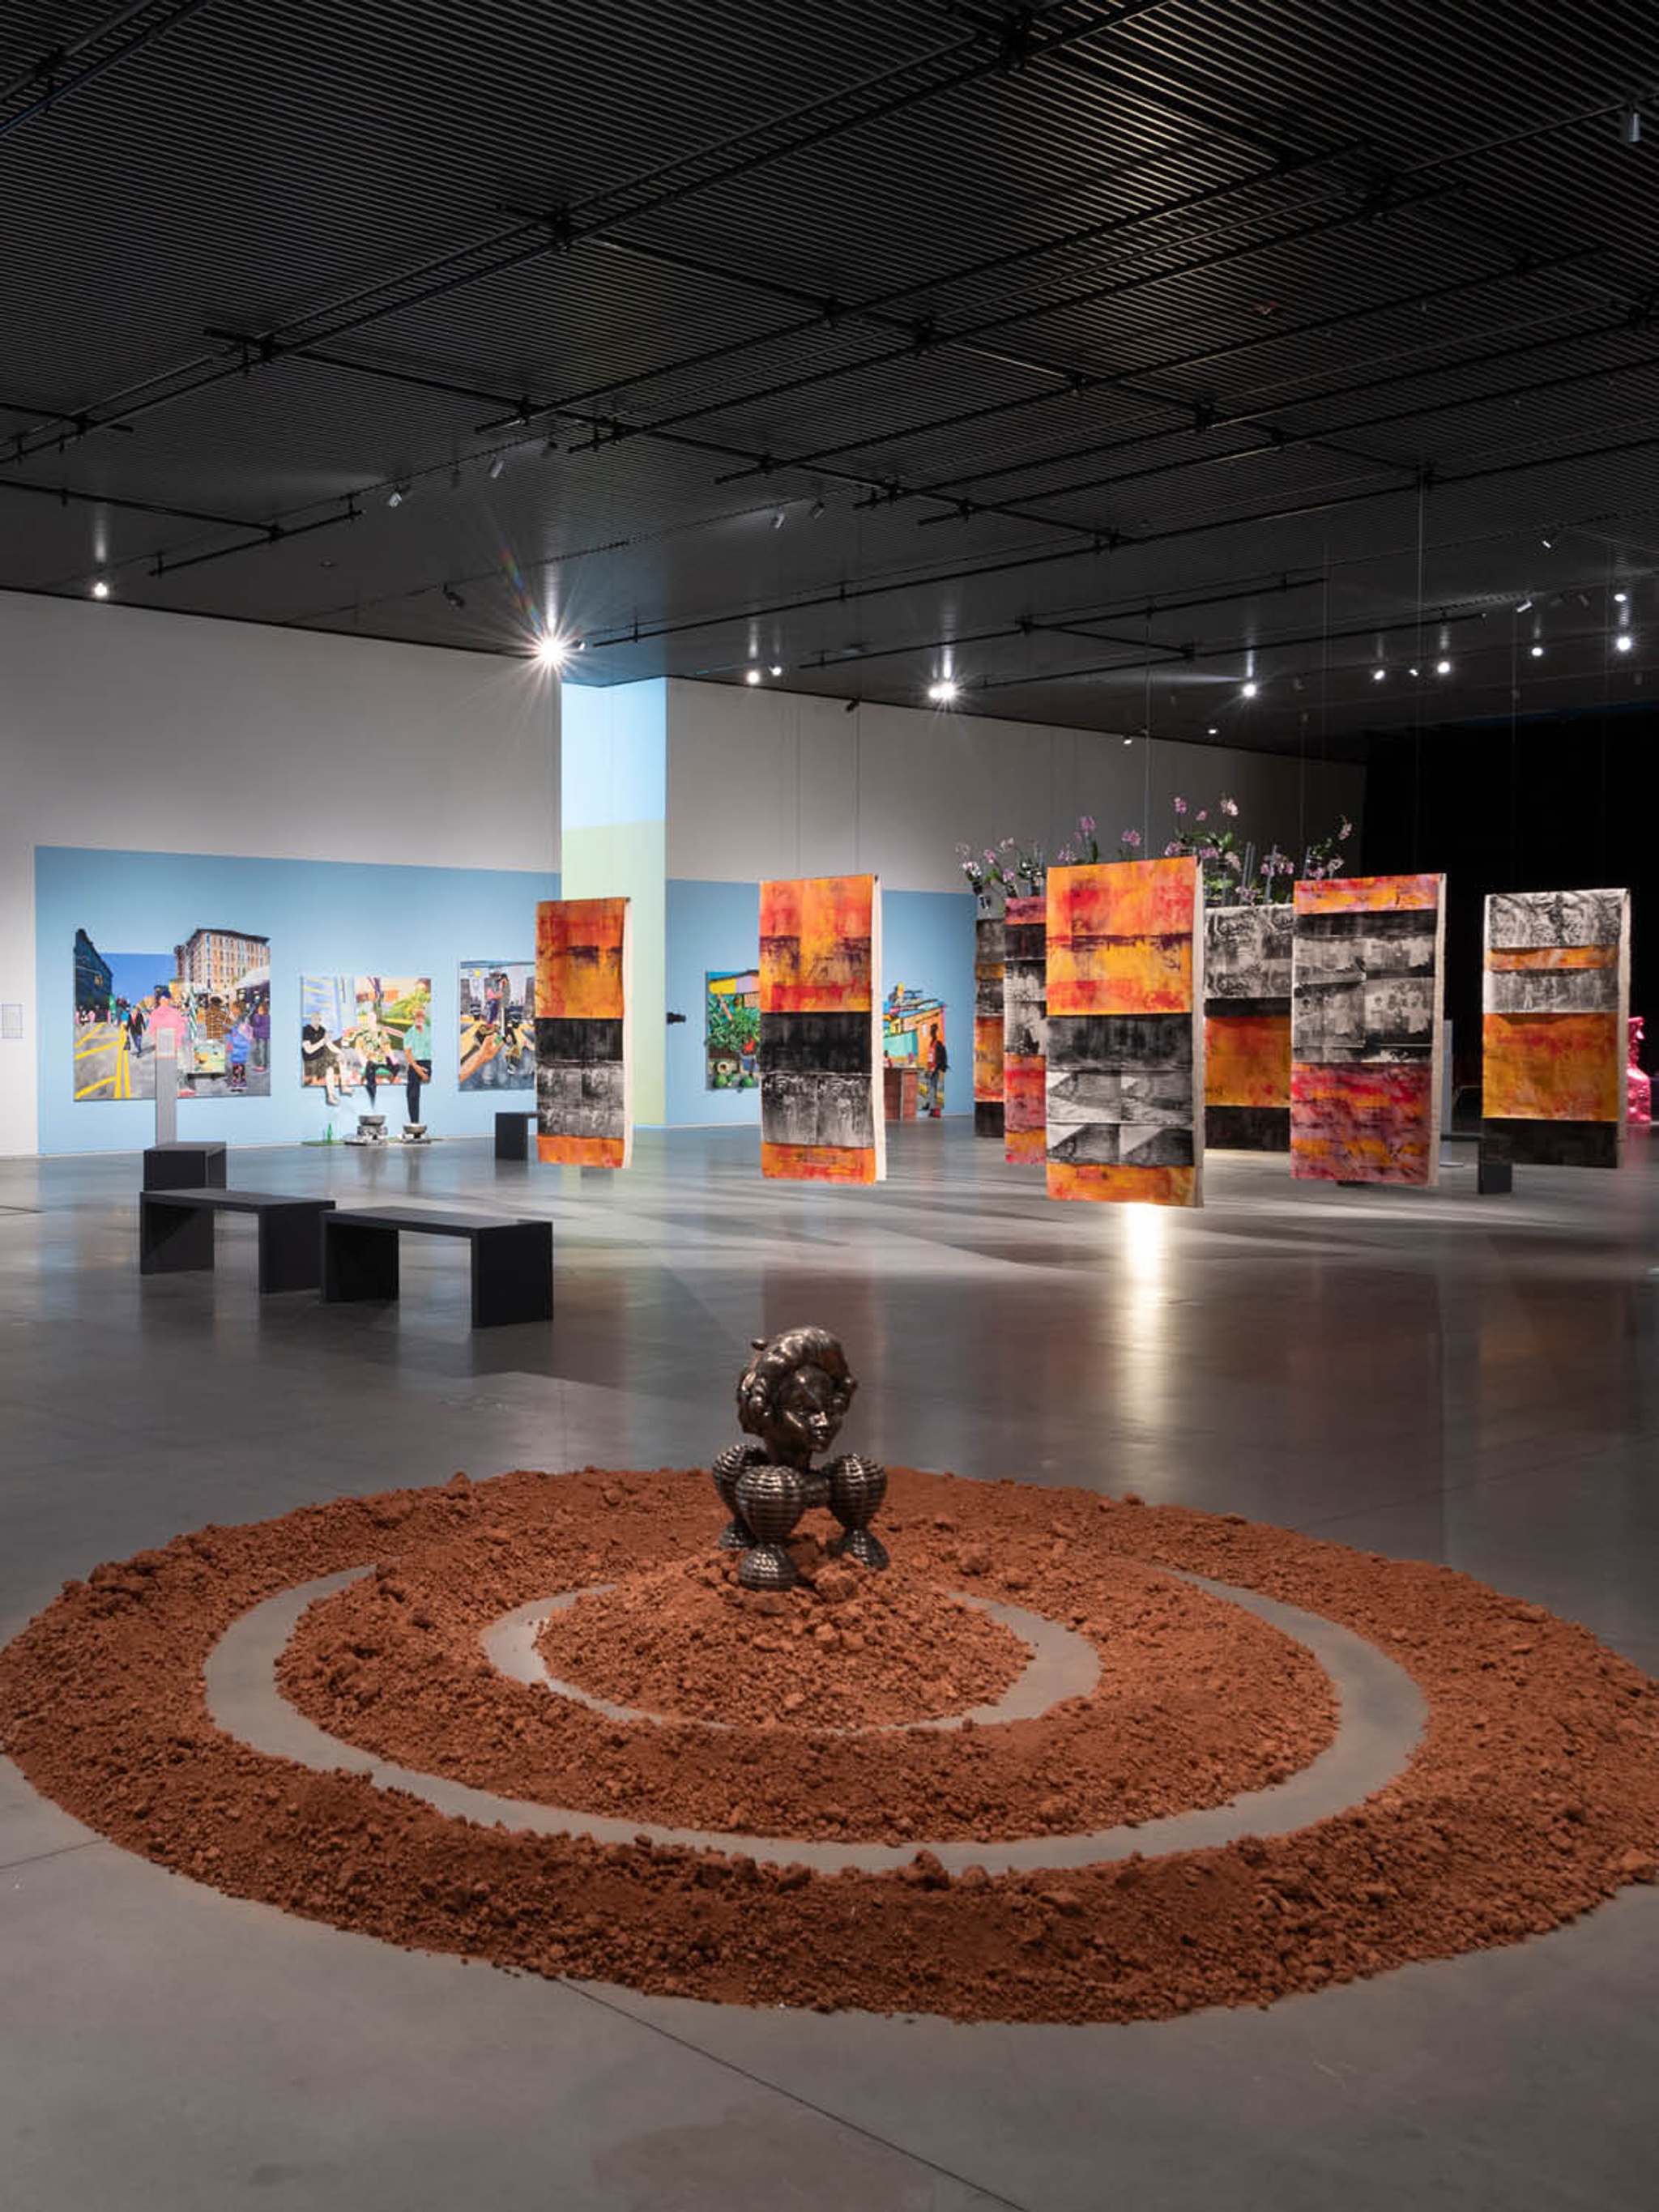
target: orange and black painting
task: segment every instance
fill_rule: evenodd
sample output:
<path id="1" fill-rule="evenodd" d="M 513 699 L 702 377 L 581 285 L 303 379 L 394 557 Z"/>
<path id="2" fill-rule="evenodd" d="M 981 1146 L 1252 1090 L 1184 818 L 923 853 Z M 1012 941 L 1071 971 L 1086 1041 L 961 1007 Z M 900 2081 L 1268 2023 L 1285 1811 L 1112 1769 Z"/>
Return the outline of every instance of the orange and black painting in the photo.
<path id="1" fill-rule="evenodd" d="M 1206 1147 L 1288 1152 L 1290 1141 L 1291 972 L 1294 912 L 1288 903 L 1210 907 L 1205 913 L 1205 1125 Z"/>
<path id="2" fill-rule="evenodd" d="M 1001 1139 L 1005 1134 L 1005 1010 L 1006 926 L 1002 916 L 980 915 L 975 921 L 974 1068 L 975 1136 Z"/>
<path id="3" fill-rule="evenodd" d="M 879 1000 L 879 890 L 876 878 L 868 875 L 762 882 L 760 904 L 760 1068 L 763 1174 L 775 1179 L 869 1184 L 884 1175 L 884 1124 L 879 1088 L 882 1064 Z"/>
<path id="4" fill-rule="evenodd" d="M 1299 881 L 1294 900 L 1290 1140 L 1292 1176 L 1333 1182 L 1425 1185 L 1437 1182 L 1444 878 L 1432 873 Z"/>
<path id="5" fill-rule="evenodd" d="M 1195 860 L 1179 858 L 1058 867 L 1048 872 L 1046 905 L 1046 1129 L 1048 1194 L 1060 1199 L 1194 1206 L 1200 1202 L 1203 1143 L 1201 889 Z"/>
<path id="6" fill-rule="evenodd" d="M 1629 965 L 1629 896 L 1620 890 L 1492 894 L 1486 900 L 1483 985 L 1483 1150 L 1487 1157 L 1525 1164 L 1616 1167 L 1620 1160 L 1626 1109 L 1625 1070 Z"/>
<path id="7" fill-rule="evenodd" d="M 1011 1164 L 1042 1163 L 1046 1155 L 1046 897 L 1041 895 L 1009 897 L 1004 916 L 1002 1085 L 1005 1157 Z"/>
<path id="8" fill-rule="evenodd" d="M 610 1167 L 626 1166 L 631 1149 L 627 1049 L 627 945 L 629 901 L 618 897 L 543 902 L 538 906 L 535 990 L 538 1156 L 543 1163 Z"/>

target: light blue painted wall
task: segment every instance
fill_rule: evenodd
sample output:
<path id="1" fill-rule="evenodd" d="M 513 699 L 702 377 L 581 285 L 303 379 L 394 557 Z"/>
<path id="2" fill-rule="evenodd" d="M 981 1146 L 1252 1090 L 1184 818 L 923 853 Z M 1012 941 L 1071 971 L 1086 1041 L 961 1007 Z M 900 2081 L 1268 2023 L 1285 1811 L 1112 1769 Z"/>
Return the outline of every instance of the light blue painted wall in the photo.
<path id="1" fill-rule="evenodd" d="M 561 688 L 561 819 L 562 832 L 664 818 L 667 795 L 667 690 L 665 679 L 607 687 L 589 687 L 567 679 Z"/>
<path id="2" fill-rule="evenodd" d="M 497 1107 L 533 1103 L 533 1093 L 460 1095 L 457 1079 L 458 969 L 462 959 L 534 960 L 536 902 L 559 895 L 559 877 L 538 872 L 410 867 L 42 847 L 36 850 L 37 990 L 40 1012 L 40 1144 L 43 1153 L 137 1150 L 154 1139 L 154 1102 L 76 1103 L 73 1093 L 73 939 L 81 926 L 102 950 L 146 951 L 171 948 L 199 926 L 240 928 L 272 940 L 272 1063 L 270 1097 L 179 1103 L 179 1138 L 265 1145 L 319 1137 L 331 1120 L 337 1138 L 368 1103 L 360 1094 L 339 1108 L 300 1083 L 299 979 L 301 972 L 429 975 L 433 984 L 434 1079 L 422 1097 L 422 1115 L 437 1136 L 489 1133 Z M 388 1116 L 395 1131 L 400 1096 Z"/>
<path id="3" fill-rule="evenodd" d="M 668 1123 L 758 1123 L 758 1093 L 713 1092 L 704 1088 L 702 1018 L 705 975 L 711 970 L 740 968 L 758 959 L 758 885 L 671 878 L 667 887 L 667 1006 L 688 1018 L 666 1030 L 666 1109 Z M 946 1002 L 945 1035 L 951 1063 L 946 1080 L 945 1111 L 967 1114 L 972 1111 L 973 963 L 975 904 L 971 895 L 887 890 L 883 895 L 883 995 L 898 985 L 935 993 Z"/>

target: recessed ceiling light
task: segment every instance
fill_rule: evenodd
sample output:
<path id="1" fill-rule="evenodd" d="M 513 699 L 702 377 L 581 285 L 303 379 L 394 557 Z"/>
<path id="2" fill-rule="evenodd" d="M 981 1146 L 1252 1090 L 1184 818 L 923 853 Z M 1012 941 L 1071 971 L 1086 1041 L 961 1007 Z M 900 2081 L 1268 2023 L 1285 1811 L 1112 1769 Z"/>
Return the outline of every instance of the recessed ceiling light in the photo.
<path id="1" fill-rule="evenodd" d="M 109 597 L 111 587 L 106 578 L 100 576 L 94 580 L 90 587 L 91 594 L 95 599 L 103 600 Z"/>
<path id="2" fill-rule="evenodd" d="M 1371 674 L 1373 682 L 1381 682 L 1385 680 L 1387 672 L 1385 667 L 1379 665 L 1373 668 Z"/>
<path id="3" fill-rule="evenodd" d="M 1629 653 L 1633 647 L 1633 639 L 1630 632 L 1622 630 L 1614 637 L 1614 649 L 1620 653 Z"/>
<path id="4" fill-rule="evenodd" d="M 773 678 L 781 678 L 784 672 L 784 669 L 781 664 L 770 664 L 769 672 Z"/>
<path id="5" fill-rule="evenodd" d="M 1536 659 L 1543 657 L 1545 649 L 1542 643 L 1534 641 L 1529 648 L 1530 657 Z"/>
<path id="6" fill-rule="evenodd" d="M 1452 664 L 1449 659 L 1443 658 L 1436 662 L 1435 672 L 1438 677 L 1445 677 L 1451 672 Z"/>
<path id="7" fill-rule="evenodd" d="M 758 685 L 762 681 L 762 671 L 757 666 L 751 665 L 745 670 L 744 679 L 746 684 L 752 686 Z"/>

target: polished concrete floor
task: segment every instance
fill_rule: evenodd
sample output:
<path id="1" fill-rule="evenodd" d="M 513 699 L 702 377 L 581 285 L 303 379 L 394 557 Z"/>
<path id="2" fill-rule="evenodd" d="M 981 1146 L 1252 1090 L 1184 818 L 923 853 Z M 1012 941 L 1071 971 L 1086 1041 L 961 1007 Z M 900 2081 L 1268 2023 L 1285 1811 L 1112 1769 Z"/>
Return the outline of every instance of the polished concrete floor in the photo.
<path id="1" fill-rule="evenodd" d="M 243 1185 L 551 1215 L 558 1247 L 554 1326 L 469 1333 L 463 1252 L 440 1241 L 406 1246 L 401 1307 L 322 1310 L 309 1295 L 256 1296 L 248 1222 L 223 1224 L 216 1276 L 138 1279 L 132 1158 L 0 1164 L 0 1635 L 13 1632 L 71 1575 L 200 1523 L 267 1516 L 313 1498 L 524 1465 L 698 1463 L 730 1436 L 733 1375 L 750 1336 L 805 1318 L 840 1331 L 863 1383 L 844 1441 L 896 1462 L 1121 1490 L 1275 1520 L 1396 1554 L 1443 1560 L 1571 1615 L 1659 1672 L 1659 1158 L 1617 1176 L 1528 1171 L 1513 1197 L 1478 1199 L 1466 1166 L 1424 1195 L 1291 1186 L 1281 1162 L 1212 1158 L 1201 1215 L 1047 1205 L 1040 1181 L 952 1122 L 896 1130 L 886 1187 L 846 1195 L 761 1183 L 751 1133 L 644 1133 L 625 1176 L 496 1165 L 478 1142 L 384 1158 L 295 1149 L 234 1156 Z M 216 1895 L 93 1838 L 0 1763 L 0 2204 L 8 2212 L 222 2212 L 235 2206 L 424 2212 L 480 2203 L 611 2212 L 968 2212 L 968 2207 L 1376 2212 L 1391 2207 L 1634 2212 L 1659 2200 L 1651 2083 L 1659 2049 L 1659 1891 L 1638 1890 L 1549 1939 L 1252 2011 L 1085 2031 L 751 2013 L 531 1979 L 389 1948 Z"/>

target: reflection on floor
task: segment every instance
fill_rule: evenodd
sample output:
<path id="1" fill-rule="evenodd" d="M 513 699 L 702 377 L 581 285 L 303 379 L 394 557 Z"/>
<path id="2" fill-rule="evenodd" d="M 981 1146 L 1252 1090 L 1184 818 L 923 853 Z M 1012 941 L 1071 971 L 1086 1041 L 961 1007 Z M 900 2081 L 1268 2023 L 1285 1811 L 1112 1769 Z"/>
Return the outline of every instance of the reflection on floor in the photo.
<path id="1" fill-rule="evenodd" d="M 1437 1194 L 1293 1186 L 1280 1159 L 1212 1156 L 1201 1214 L 1048 1205 L 1041 1178 L 950 1121 L 890 1130 L 889 1183 L 868 1192 L 763 1183 L 751 1131 L 641 1133 L 627 1174 L 496 1164 L 477 1141 L 383 1156 L 297 1149 L 239 1154 L 232 1178 L 257 1188 L 549 1216 L 556 1225 L 557 1318 L 551 1327 L 470 1332 L 465 1266 L 444 1243 L 410 1245 L 398 1307 L 322 1309 L 310 1294 L 258 1297 L 248 1224 L 226 1223 L 214 1277 L 137 1278 L 134 1157 L 0 1164 L 0 1632 L 10 1632 L 69 1576 L 190 1527 L 272 1515 L 311 1498 L 519 1466 L 698 1464 L 735 1432 L 730 1393 L 748 1339 L 807 1319 L 842 1334 L 862 1383 L 844 1441 L 885 1459 L 1231 1510 L 1460 1567 L 1565 1613 L 1659 1671 L 1659 1172 L 1519 1171 L 1514 1197 L 1480 1199 L 1457 1164 Z M 1640 1891 L 1547 1942 L 1411 1972 L 1274 2008 L 1121 2030 L 993 2029 L 744 2013 L 518 1979 L 384 1948 L 216 1896 L 93 1841 L 0 1761 L 5 2201 L 36 2211 L 265 2205 L 416 2212 L 507 2190 L 565 2211 L 878 2204 L 943 2212 L 997 2204 L 1091 2212 L 1109 2201 L 1363 2212 L 1404 2203 L 1622 2211 L 1652 2200 L 1648 2123 L 1659 1895 Z"/>

